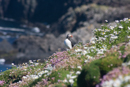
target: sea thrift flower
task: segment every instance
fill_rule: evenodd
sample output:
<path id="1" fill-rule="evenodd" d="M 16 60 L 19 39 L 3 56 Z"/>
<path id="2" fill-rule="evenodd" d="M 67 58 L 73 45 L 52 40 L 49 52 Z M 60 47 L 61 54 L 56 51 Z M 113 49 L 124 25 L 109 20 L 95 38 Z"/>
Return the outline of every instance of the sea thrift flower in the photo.
<path id="1" fill-rule="evenodd" d="M 48 84 L 48 81 L 45 79 L 42 79 L 45 86 L 46 85 Z"/>
<path id="2" fill-rule="evenodd" d="M 127 82 L 130 80 L 130 76 L 125 76 L 126 75 L 130 74 L 130 69 L 126 67 L 118 67 L 120 68 L 116 68 L 111 71 L 105 75 L 103 77 L 101 81 L 101 84 L 96 85 L 98 86 L 105 87 L 114 87 L 112 86 L 116 87 L 120 87 L 121 85 L 121 83 L 122 85 L 124 81 Z M 124 75 L 125 77 L 123 77 Z"/>
<path id="3" fill-rule="evenodd" d="M 3 86 L 5 83 L 5 81 L 0 80 L 0 86 Z"/>
<path id="4" fill-rule="evenodd" d="M 121 56 L 124 58 L 126 58 L 127 54 L 125 54 Z"/>
<path id="5" fill-rule="evenodd" d="M 65 51 L 61 52 L 58 52 L 54 54 L 50 57 L 50 64 L 51 66 L 50 67 L 54 68 L 52 70 L 56 68 L 61 68 L 62 66 L 62 69 L 65 65 L 64 62 L 65 64 L 65 59 L 66 61 L 69 57 L 67 52 Z M 47 67 L 47 66 L 46 65 L 46 67 Z"/>

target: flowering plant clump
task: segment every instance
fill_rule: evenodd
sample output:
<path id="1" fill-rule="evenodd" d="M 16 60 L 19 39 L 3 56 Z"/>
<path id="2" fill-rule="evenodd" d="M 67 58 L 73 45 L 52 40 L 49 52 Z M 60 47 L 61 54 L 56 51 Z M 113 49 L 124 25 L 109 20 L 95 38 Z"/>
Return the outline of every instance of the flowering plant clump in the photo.
<path id="1" fill-rule="evenodd" d="M 123 85 L 125 83 L 129 83 L 130 79 L 130 69 L 127 67 L 118 67 L 120 68 L 116 68 L 109 72 L 108 74 L 104 75 L 102 79 L 100 84 L 95 86 L 98 87 L 100 86 L 103 87 L 121 87 L 121 85 Z"/>
<path id="2" fill-rule="evenodd" d="M 52 64 L 50 65 L 56 68 L 62 68 L 60 67 L 64 68 L 66 64 L 66 62 L 69 58 L 69 56 L 67 52 L 65 51 L 61 52 L 59 52 L 55 53 L 51 56 L 49 61 L 51 61 L 47 64 Z"/>
<path id="3" fill-rule="evenodd" d="M 84 44 L 80 43 L 76 44 L 72 49 L 66 51 L 58 52 L 55 53 L 48 59 L 43 63 L 41 63 L 35 60 L 30 60 L 29 63 L 24 63 L 20 65 L 16 66 L 13 62 L 12 65 L 12 69 L 8 70 L 4 72 L 0 73 L 0 86 L 11 87 L 63 87 L 96 87 L 94 86 L 101 87 L 129 87 L 130 85 L 130 68 L 129 70 L 130 64 L 130 19 L 126 18 L 122 19 L 124 20 L 116 20 L 114 24 L 102 25 L 100 29 L 96 29 L 93 31 L 94 35 L 91 39 L 89 43 Z M 104 21 L 108 22 L 107 20 Z"/>
<path id="4" fill-rule="evenodd" d="M 5 81 L 0 80 L 0 86 L 3 86 L 5 83 Z"/>

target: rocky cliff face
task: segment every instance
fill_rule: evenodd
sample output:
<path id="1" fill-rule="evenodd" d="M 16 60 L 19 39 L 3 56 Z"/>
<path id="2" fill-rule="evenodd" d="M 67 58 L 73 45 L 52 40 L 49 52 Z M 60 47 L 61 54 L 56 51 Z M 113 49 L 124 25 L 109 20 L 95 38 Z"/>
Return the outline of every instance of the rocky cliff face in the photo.
<path id="1" fill-rule="evenodd" d="M 113 7 L 118 7 L 118 8 L 123 6 L 127 7 L 130 3 L 130 1 L 128 0 L 0 0 L 0 16 L 2 17 L 6 17 L 13 18 L 19 20 L 28 21 L 35 22 L 33 21 L 42 22 L 53 23 L 57 21 L 61 16 L 65 14 L 70 7 L 75 8 L 78 6 L 80 7 L 82 5 L 86 5 L 94 3 L 98 5 L 105 5 Z"/>
<path id="2" fill-rule="evenodd" d="M 28 36 L 22 36 L 13 43 L 13 49 L 17 50 L 17 54 L 13 57 L 18 58 L 29 58 L 27 59 L 34 58 L 40 58 L 42 59 L 49 56 L 51 54 L 56 51 L 58 51 L 58 48 L 62 49 L 60 50 L 65 50 L 65 47 L 63 42 L 65 38 L 68 31 L 71 32 L 74 37 L 74 41 L 78 42 L 82 41 L 84 43 L 88 42 L 91 37 L 92 37 L 92 33 L 93 29 L 98 28 L 99 28 L 99 25 L 104 24 L 107 19 L 109 23 L 115 21 L 113 20 L 122 19 L 126 17 L 129 17 L 130 13 L 130 1 L 128 0 L 0 0 L 0 17 L 2 18 L 6 17 L 8 18 L 12 18 L 16 20 L 29 25 L 30 26 L 37 26 L 42 30 L 40 31 L 48 33 L 44 36 L 46 37 Z"/>
<path id="3" fill-rule="evenodd" d="M 125 17 L 129 17 L 130 12 L 129 11 L 128 7 L 127 6 L 125 7 L 123 6 L 119 8 L 120 7 L 115 7 L 100 5 L 92 4 L 88 4 L 90 5 L 82 5 L 75 8 L 70 7 L 67 12 L 67 13 L 62 16 L 57 23 L 52 25 L 52 32 L 56 31 L 55 32 L 56 34 L 59 33 L 63 33 L 67 31 L 71 31 L 72 32 L 82 27 L 86 27 L 87 28 L 91 26 L 89 25 L 93 25 L 95 27 L 93 28 L 99 27 L 98 24 L 106 23 L 105 22 L 105 20 L 108 20 L 110 22 L 115 21 L 113 20 L 121 19 Z"/>

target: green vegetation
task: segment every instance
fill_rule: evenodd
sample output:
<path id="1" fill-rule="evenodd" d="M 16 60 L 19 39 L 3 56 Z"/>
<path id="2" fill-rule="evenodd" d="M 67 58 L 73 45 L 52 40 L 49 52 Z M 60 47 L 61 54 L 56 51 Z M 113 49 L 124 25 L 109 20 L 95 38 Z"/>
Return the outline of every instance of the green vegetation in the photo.
<path id="1" fill-rule="evenodd" d="M 130 41 L 129 43 L 130 37 L 130 20 L 125 18 L 124 20 L 116 21 L 116 24 L 112 26 L 110 25 L 102 26 L 102 28 L 100 29 L 95 29 L 94 32 L 95 36 L 89 41 L 91 42 L 83 45 L 81 42 L 71 49 L 67 51 L 57 52 L 54 54 L 47 60 L 43 63 L 35 62 L 37 61 L 31 61 L 30 59 L 29 64 L 27 64 L 19 65 L 18 67 L 14 67 L 11 69 L 1 73 L 0 78 L 1 83 L 0 86 L 7 87 L 5 86 L 10 86 L 15 87 L 13 86 L 26 87 L 77 87 L 94 87 L 97 85 L 100 87 L 105 87 L 107 83 L 110 79 L 113 82 L 109 83 L 110 87 L 113 85 L 117 86 L 115 87 L 125 86 L 129 84 L 130 84 L 130 77 L 127 82 L 124 78 L 128 78 L 130 74 L 129 65 L 130 67 Z M 121 81 L 118 85 L 119 80 L 117 79 L 122 78 L 122 83 Z"/>

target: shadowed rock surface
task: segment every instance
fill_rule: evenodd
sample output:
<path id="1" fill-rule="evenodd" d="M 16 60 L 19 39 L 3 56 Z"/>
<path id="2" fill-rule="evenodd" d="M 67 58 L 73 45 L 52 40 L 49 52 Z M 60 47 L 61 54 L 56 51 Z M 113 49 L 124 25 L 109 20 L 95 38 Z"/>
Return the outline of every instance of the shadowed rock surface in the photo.
<path id="1" fill-rule="evenodd" d="M 0 51 L 7 53 L 13 51 L 15 49 L 13 47 L 8 41 L 4 40 L 1 42 L 0 43 Z"/>

